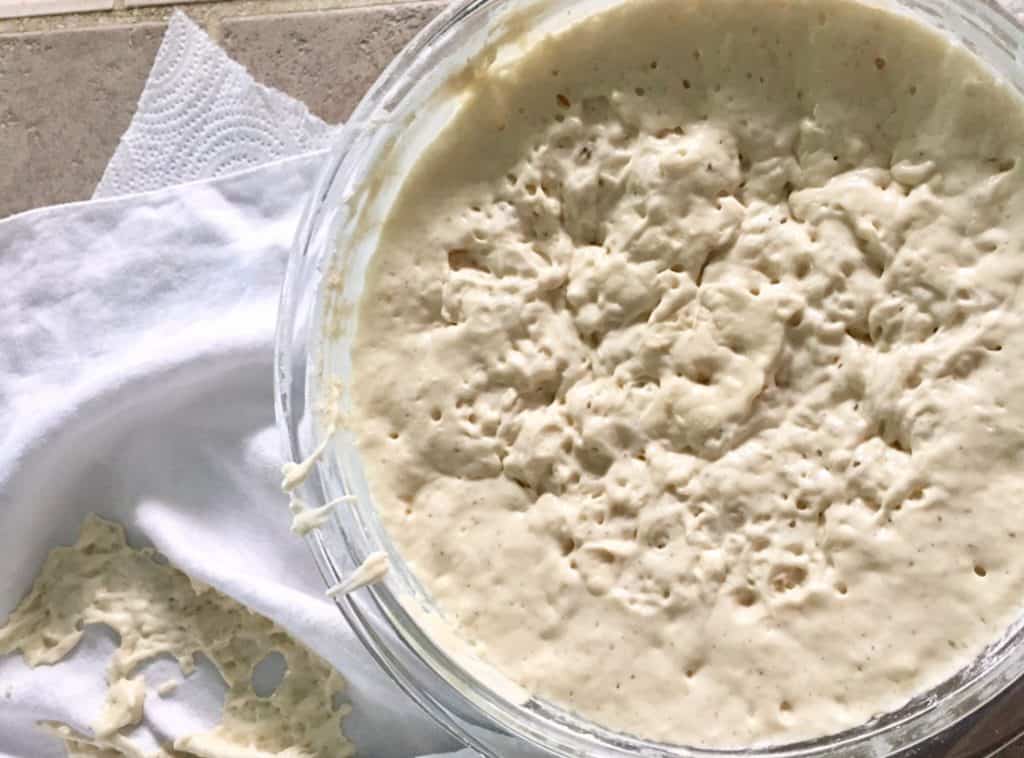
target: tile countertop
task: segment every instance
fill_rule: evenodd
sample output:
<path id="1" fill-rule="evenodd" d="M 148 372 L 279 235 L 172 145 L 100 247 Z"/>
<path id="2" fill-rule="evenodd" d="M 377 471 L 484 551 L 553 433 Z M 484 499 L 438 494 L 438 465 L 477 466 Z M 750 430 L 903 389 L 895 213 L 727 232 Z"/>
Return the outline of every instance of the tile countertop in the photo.
<path id="1" fill-rule="evenodd" d="M 131 117 L 162 38 L 171 6 L 144 10 L 0 20 L 0 218 L 35 207 L 89 198 Z M 309 12 L 307 2 L 249 2 L 191 4 L 185 9 L 238 61 L 247 67 L 256 79 L 303 100 L 315 114 L 332 124 L 344 120 L 387 63 L 444 4 L 437 2 L 401 2 L 371 5 L 336 2 L 333 8 Z"/>
<path id="2" fill-rule="evenodd" d="M 159 0 L 0 0 L 0 218 L 42 205 L 88 199 L 131 116 L 157 50 L 171 9 Z M 440 1 L 369 4 L 363 0 L 235 0 L 231 2 L 190 2 L 187 12 L 260 81 L 304 100 L 314 113 L 331 123 L 344 120 L 387 62 L 444 5 Z M 1024 758 L 1024 739 L 1012 740 L 1024 730 L 1024 682 L 1019 682 L 987 709 L 946 736 L 940 744 L 904 752 L 899 758 Z M 97 13 L 76 13 L 96 8 L 113 10 Z M 1024 0 L 1010 0 L 1017 7 L 1024 7 Z"/>

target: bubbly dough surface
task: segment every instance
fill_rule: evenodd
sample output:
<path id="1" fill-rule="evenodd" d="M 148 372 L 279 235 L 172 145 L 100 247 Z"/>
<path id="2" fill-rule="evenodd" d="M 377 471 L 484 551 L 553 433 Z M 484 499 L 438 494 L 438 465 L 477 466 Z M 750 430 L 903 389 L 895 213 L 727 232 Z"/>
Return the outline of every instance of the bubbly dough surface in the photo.
<path id="1" fill-rule="evenodd" d="M 397 547 L 457 630 L 491 662 L 530 691 L 608 727 L 659 740 L 716 747 L 783 742 L 836 732 L 899 706 L 972 660 L 1018 617 L 1024 595 L 1024 333 L 1019 292 L 1024 266 L 1024 107 L 970 55 L 907 18 L 845 0 L 635 0 L 577 23 L 516 57 L 475 71 L 460 110 L 407 176 L 368 272 L 353 355 L 353 424 L 377 505 Z"/>

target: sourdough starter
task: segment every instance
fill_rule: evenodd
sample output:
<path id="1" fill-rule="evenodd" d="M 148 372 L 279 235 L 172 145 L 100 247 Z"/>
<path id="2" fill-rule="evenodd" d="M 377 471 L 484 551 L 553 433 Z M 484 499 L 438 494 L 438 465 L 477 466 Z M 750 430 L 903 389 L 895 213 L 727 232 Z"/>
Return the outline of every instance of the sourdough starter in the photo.
<path id="1" fill-rule="evenodd" d="M 844 0 L 631 0 L 503 57 L 471 67 L 458 85 L 462 106 L 409 172 L 382 231 L 358 314 L 351 418 L 375 500 L 395 544 L 460 636 L 526 690 L 610 728 L 658 740 L 717 747 L 786 742 L 851 728 L 941 682 L 975 657 L 1019 616 L 1024 591 L 1024 334 L 1020 293 L 1024 232 L 1024 107 L 974 56 L 904 16 Z"/>

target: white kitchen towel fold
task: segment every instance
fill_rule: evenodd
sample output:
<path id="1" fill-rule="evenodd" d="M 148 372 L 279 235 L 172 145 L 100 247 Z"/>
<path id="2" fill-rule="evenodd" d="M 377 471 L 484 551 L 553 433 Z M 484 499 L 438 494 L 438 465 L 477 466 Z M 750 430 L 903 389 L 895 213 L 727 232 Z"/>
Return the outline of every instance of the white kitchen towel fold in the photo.
<path id="1" fill-rule="evenodd" d="M 182 569 L 273 619 L 330 661 L 348 679 L 353 712 L 344 725 L 363 757 L 401 758 L 454 749 L 456 745 L 383 676 L 323 594 L 323 585 L 304 544 L 290 533 L 288 512 L 279 489 L 280 450 L 272 413 L 272 344 L 281 276 L 306 197 L 325 156 L 321 147 L 332 131 L 293 99 L 257 84 L 181 14 L 175 15 L 136 114 L 96 195 L 112 195 L 202 177 L 222 177 L 135 195 L 32 211 L 0 222 L 0 276 L 6 287 L 0 306 L 0 491 L 0 618 L 5 617 L 27 591 L 49 548 L 74 541 L 85 514 L 92 511 L 124 523 L 134 544 L 152 543 Z M 0 657 L 0 757 L 47 758 L 64 754 L 61 746 L 34 726 L 39 719 L 61 720 L 87 732 L 103 701 L 103 672 L 114 644 L 102 630 L 90 629 L 70 659 L 30 671 L 17 656 Z M 147 698 L 144 727 L 131 735 L 143 749 L 155 747 L 155 739 L 211 725 L 216 718 L 224 687 L 211 666 L 201 666 L 170 699 Z M 146 680 L 154 685 L 173 673 L 175 664 L 161 660 L 146 669 Z M 231 169 L 283 158 L 258 168 L 228 176 Z"/>
<path id="2" fill-rule="evenodd" d="M 92 511 L 125 523 L 136 542 L 151 542 L 182 569 L 272 618 L 324 656 L 348 679 L 354 711 L 345 726 L 363 756 L 401 758 L 452 749 L 456 746 L 383 676 L 323 594 L 323 584 L 303 543 L 289 532 L 289 516 L 279 489 L 279 445 L 272 418 L 272 339 L 280 279 L 306 194 L 324 157 L 316 152 L 231 177 L 135 196 L 32 211 L 0 223 L 0 277 L 6 284 L 0 307 L 0 510 L 0 618 L 7 614 L 27 590 L 50 547 L 73 542 L 85 514 Z M 0 755 L 34 758 L 61 754 L 35 730 L 36 719 L 56 719 L 86 730 L 99 711 L 103 668 L 111 645 L 94 633 L 70 661 L 32 671 L 16 656 L 1 657 Z M 146 723 L 164 735 L 205 721 L 202 690 L 216 690 L 215 675 L 193 681 L 180 698 L 147 700 Z"/>

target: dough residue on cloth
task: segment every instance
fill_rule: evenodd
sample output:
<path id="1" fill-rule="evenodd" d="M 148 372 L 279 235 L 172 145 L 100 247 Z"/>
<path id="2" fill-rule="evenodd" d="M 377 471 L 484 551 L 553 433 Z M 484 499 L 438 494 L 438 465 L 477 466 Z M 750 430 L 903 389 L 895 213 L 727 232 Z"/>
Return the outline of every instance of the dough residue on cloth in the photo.
<path id="1" fill-rule="evenodd" d="M 1021 500 L 1024 484 L 1024 326 L 1019 292 L 1024 268 L 1024 107 L 970 52 L 903 15 L 847 0 L 631 0 L 471 70 L 457 112 L 404 179 L 367 272 L 353 355 L 351 422 L 376 504 L 397 548 L 455 629 L 488 661 L 527 690 L 608 727 L 669 742 L 730 747 L 808 739 L 863 723 L 952 675 L 1004 632 L 1024 606 Z"/>
<path id="2" fill-rule="evenodd" d="M 230 598 L 196 581 L 161 559 L 153 548 L 134 549 L 127 544 L 122 526 L 89 515 L 74 546 L 56 548 L 50 553 L 31 591 L 0 629 L 0 654 L 19 651 L 30 666 L 55 664 L 75 649 L 87 624 L 105 624 L 118 633 L 120 641 L 107 670 L 108 696 L 93 735 L 78 734 L 66 725 L 50 724 L 65 741 L 71 756 L 144 756 L 124 734 L 142 721 L 145 685 L 139 672 L 140 665 L 165 653 L 174 658 L 185 676 L 195 669 L 195 657 L 202 653 L 216 668 L 228 687 L 220 723 L 204 733 L 181 735 L 150 758 L 185 754 L 210 758 L 287 756 L 291 758 L 332 758 L 353 755 L 353 747 L 341 732 L 341 722 L 350 706 L 333 704 L 345 682 L 328 664 L 271 621 L 252 612 Z M 253 675 L 258 663 L 275 650 L 285 659 L 286 673 L 271 695 L 263 698 L 253 690 Z M 169 694 L 175 682 L 158 687 L 158 694 Z"/>

